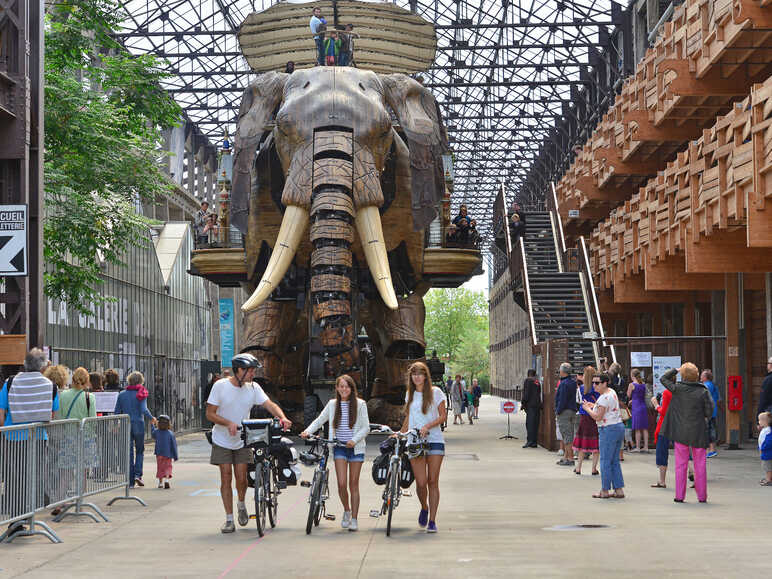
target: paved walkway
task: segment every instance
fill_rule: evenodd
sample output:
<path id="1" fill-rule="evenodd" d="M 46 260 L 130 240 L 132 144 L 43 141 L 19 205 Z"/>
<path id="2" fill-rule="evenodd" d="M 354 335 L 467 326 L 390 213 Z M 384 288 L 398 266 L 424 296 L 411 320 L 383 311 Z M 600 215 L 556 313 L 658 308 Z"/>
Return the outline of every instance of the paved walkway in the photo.
<path id="1" fill-rule="evenodd" d="M 699 505 L 692 489 L 685 505 L 674 504 L 673 491 L 649 488 L 655 477 L 654 454 L 630 455 L 623 465 L 628 497 L 624 501 L 591 499 L 590 495 L 600 487 L 598 477 L 573 475 L 570 468 L 555 466 L 556 456 L 542 449 L 522 449 L 524 426 L 522 415 L 513 420 L 513 431 L 520 440 L 498 440 L 506 431 L 506 418 L 498 413 L 499 398 L 484 397 L 479 422 L 474 425 L 450 426 L 446 434 L 448 452 L 440 480 L 442 494 L 437 535 L 427 535 L 417 528 L 418 501 L 414 496 L 406 498 L 395 513 L 392 538 L 385 537 L 384 520 L 368 518 L 367 513 L 380 504 L 380 487 L 373 486 L 369 472 L 377 441 L 372 437 L 362 479 L 362 510 L 358 534 L 339 529 L 341 509 L 335 495 L 329 504 L 338 521 L 323 521 L 310 537 L 304 531 L 307 508 L 305 487 L 291 487 L 281 496 L 278 526 L 259 541 L 253 523 L 229 536 L 218 533 L 223 520 L 216 470 L 207 464 L 208 446 L 197 436 L 180 445 L 182 459 L 175 464 L 173 489 L 165 491 L 150 486 L 137 490 L 150 506 L 124 502 L 105 508 L 111 523 L 69 520 L 53 524 L 65 543 L 56 546 L 41 538 L 24 538 L 0 547 L 0 579 L 4 577 L 234 577 L 443 577 L 524 576 L 545 577 L 628 576 L 651 577 L 735 577 L 768 574 L 769 526 L 772 519 L 772 488 L 759 487 L 760 467 L 757 454 L 751 451 L 724 451 L 709 461 L 709 504 Z M 577 524 L 609 525 L 605 528 L 570 531 L 551 530 L 557 526 Z M 146 480 L 154 473 L 154 458 L 148 452 Z"/>

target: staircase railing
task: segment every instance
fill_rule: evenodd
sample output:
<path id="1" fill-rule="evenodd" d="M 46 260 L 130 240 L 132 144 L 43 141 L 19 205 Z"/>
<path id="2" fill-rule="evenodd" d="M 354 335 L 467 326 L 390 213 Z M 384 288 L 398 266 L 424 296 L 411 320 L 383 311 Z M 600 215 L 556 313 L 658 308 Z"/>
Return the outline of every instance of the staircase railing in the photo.
<path id="1" fill-rule="evenodd" d="M 580 262 L 579 266 L 584 279 L 590 299 L 590 325 L 597 334 L 601 341 L 602 346 L 609 349 L 613 363 L 617 361 L 615 347 L 607 342 L 600 314 L 589 258 L 589 254 L 584 236 L 580 236 L 579 240 Z"/>
<path id="2" fill-rule="evenodd" d="M 525 247 L 522 236 L 518 241 L 516 252 L 514 252 L 519 262 L 520 269 L 522 273 L 523 285 L 526 309 L 528 313 L 532 342 L 534 346 L 538 343 L 534 318 L 533 313 L 533 306 L 530 293 L 530 286 Z"/>
<path id="3" fill-rule="evenodd" d="M 558 205 L 556 191 L 554 186 L 551 182 L 551 197 L 549 195 L 546 203 L 550 218 L 558 261 L 559 271 L 563 272 L 567 270 L 567 265 L 566 260 L 567 252 L 564 233 L 562 225 L 562 221 L 558 209 Z"/>

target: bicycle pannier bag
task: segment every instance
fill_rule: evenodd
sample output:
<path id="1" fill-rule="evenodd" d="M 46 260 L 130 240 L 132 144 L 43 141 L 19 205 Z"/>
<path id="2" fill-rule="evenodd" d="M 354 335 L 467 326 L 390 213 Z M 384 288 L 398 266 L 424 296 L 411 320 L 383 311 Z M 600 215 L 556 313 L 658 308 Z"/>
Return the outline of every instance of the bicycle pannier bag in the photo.
<path id="1" fill-rule="evenodd" d="M 376 485 L 385 485 L 387 478 L 390 455 L 386 454 L 381 454 L 374 459 L 372 469 L 372 476 L 373 480 Z"/>
<path id="2" fill-rule="evenodd" d="M 407 456 L 403 455 L 402 460 L 400 483 L 401 488 L 406 489 L 410 487 L 415 479 L 411 464 Z"/>

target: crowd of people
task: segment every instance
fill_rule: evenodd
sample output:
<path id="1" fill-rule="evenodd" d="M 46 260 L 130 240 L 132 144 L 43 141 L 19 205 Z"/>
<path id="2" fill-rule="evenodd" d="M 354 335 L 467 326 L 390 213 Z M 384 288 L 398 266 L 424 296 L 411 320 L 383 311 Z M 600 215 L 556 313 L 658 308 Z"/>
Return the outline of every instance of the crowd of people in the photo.
<path id="1" fill-rule="evenodd" d="M 170 417 L 165 415 L 154 417 L 147 408 L 148 391 L 144 385 L 145 380 L 143 374 L 137 371 L 127 374 L 125 389 L 121 387 L 119 373 L 112 368 L 103 372 L 90 372 L 82 366 L 71 371 L 66 365 L 52 365 L 43 349 L 32 348 L 25 357 L 23 371 L 11 376 L 4 381 L 0 393 L 0 424 L 4 426 L 72 419 L 80 420 L 108 414 L 127 414 L 130 418 L 130 442 L 129 487 L 143 486 L 143 461 L 146 430 L 145 423 L 146 419 L 152 424 L 151 433 L 156 442 L 157 477 L 159 488 L 170 488 L 169 480 L 172 476 L 171 462 L 177 459 L 177 448 Z M 97 401 L 95 395 L 104 392 L 118 392 L 113 413 L 97 411 Z M 58 514 L 62 507 L 58 507 L 53 514 Z"/>
<path id="2" fill-rule="evenodd" d="M 478 379 L 474 378 L 468 385 L 462 374 L 456 374 L 454 378 L 449 376 L 446 381 L 446 390 L 447 390 L 454 416 L 454 420 L 453 424 L 465 424 L 463 416 L 471 407 L 472 410 L 469 425 L 473 424 L 473 420 L 479 419 L 479 405 L 482 394 L 482 389 L 479 385 Z"/>
<path id="3" fill-rule="evenodd" d="M 461 246 L 465 246 L 476 247 L 480 241 L 480 236 L 477 230 L 477 222 L 468 213 L 467 205 L 460 205 L 459 212 L 453 219 L 447 230 L 446 239 L 447 242 Z"/>
<path id="4" fill-rule="evenodd" d="M 319 7 L 314 7 L 309 25 L 315 43 L 318 66 L 356 66 L 354 59 L 354 40 L 360 37 L 353 30 L 353 24 L 348 24 L 328 31 L 328 24 Z"/>
<path id="5" fill-rule="evenodd" d="M 652 488 L 667 488 L 666 478 L 670 447 L 674 447 L 675 469 L 675 502 L 682 503 L 686 498 L 687 479 L 691 480 L 699 502 L 707 502 L 707 459 L 717 456 L 715 448 L 718 438 L 716 425 L 717 411 L 721 399 L 710 369 L 699 370 L 693 363 L 684 363 L 677 369 L 668 370 L 659 378 L 665 390 L 654 396 L 650 378 L 634 367 L 630 373 L 630 381 L 626 380 L 618 363 L 608 365 L 602 360 L 600 371 L 589 365 L 581 375 L 575 375 L 569 362 L 559 366 L 560 379 L 555 395 L 554 407 L 557 433 L 560 444 L 558 466 L 571 466 L 575 475 L 581 475 L 583 461 L 589 456 L 592 460 L 591 475 L 600 475 L 601 487 L 593 498 L 625 498 L 625 488 L 622 466 L 625 448 L 630 452 L 649 453 L 649 403 L 657 416 L 654 438 L 658 477 Z M 770 357 L 758 412 L 759 439 L 758 444 L 764 477 L 759 481 L 762 486 L 772 486 L 772 438 L 769 434 L 772 421 L 772 361 Z M 541 387 L 534 370 L 530 370 L 523 385 L 522 408 L 527 414 L 526 424 L 527 438 L 524 448 L 536 447 L 542 401 Z"/>

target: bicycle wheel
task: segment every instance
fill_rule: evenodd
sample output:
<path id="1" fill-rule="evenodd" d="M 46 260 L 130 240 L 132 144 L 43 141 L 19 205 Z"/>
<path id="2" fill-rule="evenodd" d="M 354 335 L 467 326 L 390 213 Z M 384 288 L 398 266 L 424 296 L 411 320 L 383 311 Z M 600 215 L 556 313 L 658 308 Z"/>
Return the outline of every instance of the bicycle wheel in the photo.
<path id="1" fill-rule="evenodd" d="M 314 526 L 319 526 L 323 511 L 325 506 L 323 497 L 325 497 L 328 495 L 327 480 L 327 473 L 326 471 L 321 480 L 321 484 L 319 486 L 320 490 L 317 509 L 315 513 L 314 522 Z"/>
<path id="2" fill-rule="evenodd" d="M 398 469 L 393 469 L 388 482 L 389 496 L 388 494 L 387 516 L 386 537 L 390 536 L 393 511 L 395 505 L 397 494 L 399 491 L 399 474 Z"/>
<path id="3" fill-rule="evenodd" d="M 263 481 L 263 473 L 261 464 L 257 464 L 255 471 L 255 485 L 254 489 L 255 503 L 255 517 L 258 533 L 261 538 L 265 532 L 265 501 L 264 497 L 265 487 Z"/>
<path id="4" fill-rule="evenodd" d="M 267 482 L 266 487 L 267 506 L 268 516 L 271 528 L 276 527 L 278 506 L 278 484 L 276 468 L 274 464 L 270 471 L 270 475 Z"/>
<path id="5" fill-rule="evenodd" d="M 320 509 L 321 485 L 320 478 L 316 472 L 313 479 L 310 495 L 309 510 L 306 526 L 306 534 L 310 534 L 315 520 Z"/>

